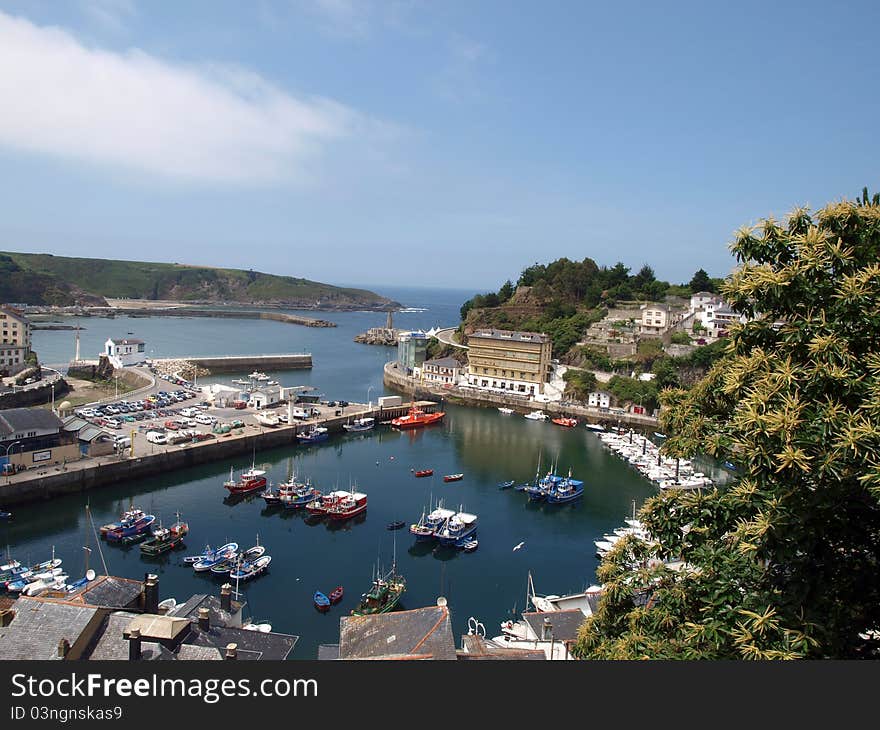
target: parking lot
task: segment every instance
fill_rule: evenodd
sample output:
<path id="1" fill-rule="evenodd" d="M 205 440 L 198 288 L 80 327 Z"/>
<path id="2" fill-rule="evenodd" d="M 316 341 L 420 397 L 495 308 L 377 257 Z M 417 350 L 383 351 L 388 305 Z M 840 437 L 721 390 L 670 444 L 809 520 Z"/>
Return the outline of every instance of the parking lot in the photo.
<path id="1" fill-rule="evenodd" d="M 103 429 L 114 438 L 119 456 L 142 456 L 171 448 L 183 448 L 199 442 L 270 429 L 256 420 L 257 411 L 251 408 L 221 408 L 203 400 L 201 392 L 186 381 L 177 380 L 162 389 L 138 399 L 128 400 L 122 399 L 109 403 L 75 409 L 76 415 Z M 350 404 L 344 401 L 326 401 L 318 403 L 298 403 L 293 410 L 301 416 L 294 421 L 306 426 L 322 418 L 343 415 L 355 416 L 366 407 L 362 404 Z M 282 402 L 261 410 L 276 413 L 283 427 L 287 425 L 287 402 Z"/>

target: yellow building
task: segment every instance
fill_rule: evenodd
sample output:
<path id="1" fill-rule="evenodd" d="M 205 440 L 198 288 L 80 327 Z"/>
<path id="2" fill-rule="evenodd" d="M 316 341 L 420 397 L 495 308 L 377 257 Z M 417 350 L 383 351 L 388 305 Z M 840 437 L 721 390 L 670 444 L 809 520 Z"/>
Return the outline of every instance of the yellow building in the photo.
<path id="1" fill-rule="evenodd" d="M 512 392 L 527 395 L 544 394 L 544 383 L 550 379 L 552 342 L 547 334 L 494 330 L 479 330 L 468 336 L 468 384 L 476 388 Z"/>
<path id="2" fill-rule="evenodd" d="M 29 320 L 19 311 L 9 307 L 0 307 L 0 371 L 4 371 L 14 374 L 24 368 L 31 345 L 31 328 Z"/>

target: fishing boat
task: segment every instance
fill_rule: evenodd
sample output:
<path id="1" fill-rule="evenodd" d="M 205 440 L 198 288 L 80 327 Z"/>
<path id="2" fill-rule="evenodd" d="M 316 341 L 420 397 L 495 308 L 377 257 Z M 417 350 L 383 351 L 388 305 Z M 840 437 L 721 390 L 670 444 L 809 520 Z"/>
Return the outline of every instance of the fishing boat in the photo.
<path id="1" fill-rule="evenodd" d="M 448 518 L 440 529 L 434 532 L 441 545 L 455 545 L 463 541 L 476 533 L 478 517 L 474 514 L 459 511 Z"/>
<path id="2" fill-rule="evenodd" d="M 308 431 L 303 433 L 297 434 L 296 438 L 301 443 L 315 443 L 327 440 L 329 436 L 329 431 L 326 427 L 320 426 L 314 426 Z"/>
<path id="3" fill-rule="evenodd" d="M 578 422 L 576 418 L 564 417 L 558 417 L 552 419 L 552 423 L 562 426 L 571 428 L 577 426 Z"/>
<path id="4" fill-rule="evenodd" d="M 328 596 L 331 604 L 335 604 L 341 601 L 343 597 L 344 593 L 344 588 L 340 585 L 335 588 L 330 592 Z"/>
<path id="5" fill-rule="evenodd" d="M 349 423 L 343 424 L 343 428 L 348 432 L 360 432 L 372 430 L 375 426 L 375 419 L 371 417 L 361 417 L 363 418 L 358 418 Z"/>
<path id="6" fill-rule="evenodd" d="M 370 615 L 390 612 L 397 606 L 406 588 L 406 579 L 396 571 L 396 564 L 393 564 L 391 570 L 383 575 L 374 575 L 372 587 L 367 593 L 362 594 L 361 600 L 356 608 L 351 611 L 352 615 Z"/>
<path id="7" fill-rule="evenodd" d="M 508 489 L 514 486 L 516 480 L 508 480 L 498 484 L 498 489 L 503 490 Z"/>
<path id="8" fill-rule="evenodd" d="M 404 429 L 409 429 L 422 427 L 438 423 L 445 417 L 445 412 L 439 411 L 428 413 L 417 407 L 414 400 L 406 415 L 395 418 L 391 420 L 391 425 L 397 428 Z"/>
<path id="9" fill-rule="evenodd" d="M 204 561 L 210 561 L 222 554 L 230 552 L 237 552 L 239 545 L 235 542 L 230 542 L 218 548 L 212 549 L 208 545 L 202 554 L 184 557 L 182 562 L 186 564 L 195 564 Z"/>
<path id="10" fill-rule="evenodd" d="M 388 523 L 387 528 L 389 530 L 396 530 L 400 529 L 405 526 L 405 522 L 401 520 L 397 520 L 399 521 L 395 521 Z"/>
<path id="11" fill-rule="evenodd" d="M 31 582 L 21 590 L 21 594 L 29 596 L 36 596 L 48 590 L 60 590 L 65 586 L 69 576 L 62 571 L 50 577 L 46 576 Z"/>
<path id="12" fill-rule="evenodd" d="M 321 497 L 321 491 L 312 486 L 310 482 L 303 483 L 297 482 L 292 483 L 288 483 L 279 487 L 279 500 L 281 505 L 286 509 L 300 509 L 305 507 L 311 502 Z"/>
<path id="13" fill-rule="evenodd" d="M 317 610 L 321 612 L 325 612 L 329 610 L 330 606 L 330 599 L 323 593 L 319 591 L 316 591 L 313 598 L 314 605 Z"/>
<path id="14" fill-rule="evenodd" d="M 128 510 L 124 511 L 121 515 L 119 521 L 107 524 L 102 526 L 99 531 L 101 536 L 105 537 L 108 532 L 114 531 L 126 526 L 130 525 L 145 514 L 143 510 L 131 506 Z"/>
<path id="15" fill-rule="evenodd" d="M 569 470 L 568 476 L 552 485 L 547 494 L 546 498 L 547 504 L 561 504 L 571 502 L 582 496 L 584 489 L 584 485 L 583 481 L 572 478 L 571 470 Z"/>
<path id="16" fill-rule="evenodd" d="M 432 476 L 434 472 L 433 473 L 433 469 L 425 469 L 419 470 L 414 471 L 414 475 L 418 478 Z"/>
<path id="17" fill-rule="evenodd" d="M 234 479 L 232 466 L 230 469 L 230 476 L 223 486 L 229 491 L 231 495 L 236 495 L 250 493 L 259 489 L 266 487 L 267 481 L 264 470 L 257 469 L 253 466 L 246 471 L 242 472 L 238 480 Z"/>
<path id="18" fill-rule="evenodd" d="M 149 536 L 152 526 L 155 520 L 155 516 L 150 514 L 143 514 L 135 520 L 129 523 L 108 531 L 104 536 L 109 542 L 121 542 L 130 541 L 134 538 L 139 538 L 142 536 Z"/>
<path id="19" fill-rule="evenodd" d="M 444 482 L 453 482 L 462 480 L 464 475 L 462 472 L 457 474 L 446 475 L 442 478 Z"/>
<path id="20" fill-rule="evenodd" d="M 150 556 L 156 556 L 184 546 L 183 539 L 185 533 L 174 532 L 171 528 L 161 527 L 153 531 L 151 538 L 140 545 L 140 551 L 144 554 Z"/>
<path id="21" fill-rule="evenodd" d="M 506 415 L 510 415 L 514 412 L 513 409 L 505 407 L 498 407 L 498 411 L 503 414 Z"/>
<path id="22" fill-rule="evenodd" d="M 235 568 L 230 571 L 229 576 L 232 579 L 238 581 L 248 580 L 257 576 L 263 573 L 267 570 L 272 559 L 271 555 L 262 555 L 251 561 L 240 561 Z"/>
<path id="23" fill-rule="evenodd" d="M 367 511 L 367 495 L 363 493 L 352 491 L 344 493 L 336 502 L 327 508 L 326 513 L 332 520 L 345 520 Z"/>
<path id="24" fill-rule="evenodd" d="M 74 592 L 85 586 L 96 578 L 96 572 L 92 569 L 87 569 L 83 577 L 71 583 L 66 584 L 64 587 L 67 592 Z"/>
<path id="25" fill-rule="evenodd" d="M 540 410 L 528 413 L 523 417 L 530 420 L 543 421 L 548 420 L 548 416 Z"/>
<path id="26" fill-rule="evenodd" d="M 203 556 L 201 560 L 193 563 L 192 566 L 195 572 L 204 572 L 211 571 L 214 567 L 232 559 L 237 553 L 238 546 L 237 543 L 229 543 L 210 555 Z"/>
<path id="27" fill-rule="evenodd" d="M 350 493 L 344 491 L 336 490 L 320 496 L 308 503 L 305 507 L 306 511 L 311 515 L 316 516 L 323 516 L 327 514 L 330 508 L 336 505 L 341 499 Z"/>
<path id="28" fill-rule="evenodd" d="M 257 371 L 253 371 L 248 377 L 252 379 L 252 380 L 267 381 L 270 379 L 269 376 L 264 373 Z"/>
<path id="29" fill-rule="evenodd" d="M 427 524 L 425 511 L 423 510 L 418 522 L 410 525 L 409 532 L 416 537 L 417 541 L 421 541 L 432 540 L 434 537 L 434 528 Z"/>

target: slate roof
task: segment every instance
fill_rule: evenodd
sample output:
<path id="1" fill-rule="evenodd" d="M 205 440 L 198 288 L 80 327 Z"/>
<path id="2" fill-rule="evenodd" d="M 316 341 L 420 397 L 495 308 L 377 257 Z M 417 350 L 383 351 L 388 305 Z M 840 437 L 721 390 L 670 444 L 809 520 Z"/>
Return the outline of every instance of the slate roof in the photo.
<path id="1" fill-rule="evenodd" d="M 448 607 L 433 606 L 425 608 L 374 615 L 341 617 L 340 625 L 339 659 L 423 659 L 452 660 L 456 658 L 455 645 Z"/>
<path id="2" fill-rule="evenodd" d="M 98 576 L 96 579 L 77 591 L 68 595 L 67 601 L 80 602 L 86 605 L 115 608 L 127 608 L 137 604 L 143 589 L 143 582 L 112 576 Z"/>
<path id="3" fill-rule="evenodd" d="M 63 420 L 63 430 L 70 432 L 78 432 L 83 428 L 91 424 L 87 421 L 77 416 L 73 415 L 68 417 Z"/>
<path id="4" fill-rule="evenodd" d="M 145 344 L 143 340 L 139 339 L 119 339 L 111 338 L 112 342 L 117 345 L 134 344 Z"/>
<path id="5" fill-rule="evenodd" d="M 91 443 L 102 436 L 106 436 L 107 439 L 111 438 L 111 434 L 99 427 L 93 425 L 89 425 L 79 431 L 77 436 L 78 440 Z"/>
<path id="6" fill-rule="evenodd" d="M 528 612 L 522 614 L 524 619 L 529 625 L 536 636 L 540 638 L 542 634 L 542 628 L 545 618 L 549 618 L 552 626 L 552 636 L 557 641 L 576 641 L 578 630 L 586 618 L 583 612 L 578 609 L 571 609 L 551 612 Z"/>
<path id="7" fill-rule="evenodd" d="M 0 411 L 0 441 L 13 434 L 37 430 L 52 430 L 59 431 L 63 424 L 61 420 L 48 409 L 38 408 L 13 408 Z"/>
<path id="8" fill-rule="evenodd" d="M 99 611 L 96 607 L 46 601 L 22 595 L 14 604 L 15 616 L 10 625 L 0 629 L 0 660 L 58 660 L 58 644 L 63 638 L 73 645 Z"/>
<path id="9" fill-rule="evenodd" d="M 212 647 L 225 657 L 226 648 L 229 643 L 237 644 L 237 660 L 285 660 L 293 649 L 299 637 L 275 632 L 266 633 L 238 628 L 218 626 L 212 626 L 206 631 L 201 629 L 197 623 L 193 623 L 191 633 L 185 640 L 185 644 L 201 647 Z"/>
<path id="10" fill-rule="evenodd" d="M 446 357 L 442 358 L 427 360 L 423 364 L 423 366 L 430 366 L 449 368 L 461 368 L 462 365 L 459 361 L 452 357 Z"/>
<path id="11" fill-rule="evenodd" d="M 130 645 L 127 636 L 127 631 L 133 623 L 144 619 L 144 615 L 121 611 L 109 614 L 103 627 L 101 636 L 87 658 L 91 660 L 129 660 Z M 220 660 L 224 657 L 216 647 L 182 644 L 173 651 L 157 642 L 144 639 L 141 644 L 141 661 L 170 660 Z"/>
<path id="12" fill-rule="evenodd" d="M 503 340 L 516 340 L 526 342 L 545 342 L 549 341 L 549 335 L 542 333 L 515 331 L 509 331 L 490 329 L 476 330 L 470 337 L 480 337 Z"/>
<path id="13" fill-rule="evenodd" d="M 178 605 L 166 615 L 176 617 L 185 617 L 196 621 L 199 617 L 199 609 L 203 607 L 209 609 L 209 618 L 211 626 L 226 626 L 233 622 L 231 617 L 244 607 L 247 602 L 231 601 L 232 614 L 221 609 L 221 603 L 218 597 L 205 594 L 195 594 L 185 602 Z"/>

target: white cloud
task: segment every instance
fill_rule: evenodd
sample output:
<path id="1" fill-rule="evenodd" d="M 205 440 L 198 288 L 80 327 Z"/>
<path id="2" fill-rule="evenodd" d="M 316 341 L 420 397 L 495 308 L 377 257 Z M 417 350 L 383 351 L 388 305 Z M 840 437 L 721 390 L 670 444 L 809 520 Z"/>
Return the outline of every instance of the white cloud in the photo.
<path id="1" fill-rule="evenodd" d="M 177 179 L 229 183 L 259 183 L 280 180 L 304 180 L 310 177 L 309 162 L 330 144 L 378 129 L 387 134 L 389 127 L 368 119 L 348 107 L 325 98 L 298 99 L 254 73 L 235 67 L 220 65 L 189 66 L 167 62 L 135 48 L 122 53 L 87 47 L 63 29 L 37 26 L 27 20 L 0 13 L 0 146 L 133 169 Z"/>

